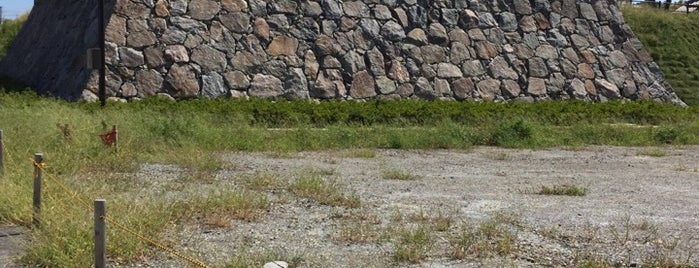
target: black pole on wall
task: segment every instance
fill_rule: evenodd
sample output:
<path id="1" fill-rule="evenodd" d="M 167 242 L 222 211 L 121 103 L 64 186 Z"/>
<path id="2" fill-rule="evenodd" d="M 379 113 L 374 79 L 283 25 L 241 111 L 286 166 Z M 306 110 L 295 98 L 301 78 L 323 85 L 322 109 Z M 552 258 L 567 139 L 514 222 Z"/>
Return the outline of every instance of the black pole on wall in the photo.
<path id="1" fill-rule="evenodd" d="M 104 0 L 98 0 L 98 28 L 100 56 L 99 64 L 99 97 L 101 106 L 104 107 L 106 102 L 106 85 L 105 47 L 105 30 L 104 7 Z"/>

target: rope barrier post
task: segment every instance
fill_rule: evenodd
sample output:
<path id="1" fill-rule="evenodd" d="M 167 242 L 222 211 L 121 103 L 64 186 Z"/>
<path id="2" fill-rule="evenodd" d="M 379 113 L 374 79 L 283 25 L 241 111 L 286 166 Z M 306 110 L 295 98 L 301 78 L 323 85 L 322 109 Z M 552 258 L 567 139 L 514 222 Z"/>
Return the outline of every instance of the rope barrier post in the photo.
<path id="1" fill-rule="evenodd" d="M 117 125 L 113 125 L 112 128 L 112 130 L 114 134 L 114 152 L 117 153 L 118 153 L 118 134 Z"/>
<path id="2" fill-rule="evenodd" d="M 33 193 L 33 215 L 32 222 L 34 227 L 39 227 L 40 222 L 41 200 L 41 192 L 43 176 L 43 171 L 41 166 L 43 163 L 43 154 L 37 152 L 34 157 L 34 183 L 33 188 L 34 186 Z"/>
<path id="3" fill-rule="evenodd" d="M 94 240 L 94 254 L 95 268 L 106 268 L 106 199 L 95 199 L 94 202 L 94 231 L 95 235 Z"/>
<path id="4" fill-rule="evenodd" d="M 3 131 L 4 130 L 0 129 L 0 177 L 3 176 L 4 172 L 4 166 L 5 168 L 4 161 L 4 148 L 3 135 Z"/>

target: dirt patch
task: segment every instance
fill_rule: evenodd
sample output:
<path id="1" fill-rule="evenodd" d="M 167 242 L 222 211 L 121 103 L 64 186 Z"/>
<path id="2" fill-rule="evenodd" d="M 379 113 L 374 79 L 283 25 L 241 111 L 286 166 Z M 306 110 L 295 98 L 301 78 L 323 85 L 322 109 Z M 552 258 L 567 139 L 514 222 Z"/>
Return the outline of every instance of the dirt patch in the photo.
<path id="1" fill-rule="evenodd" d="M 611 147 L 605 146 L 568 149 L 523 150 L 481 147 L 466 151 L 441 150 L 429 151 L 392 150 L 303 152 L 295 153 L 228 153 L 221 156 L 236 168 L 218 173 L 215 180 L 226 190 L 247 189 L 250 178 L 269 175 L 286 184 L 259 191 L 273 203 L 261 220 L 253 222 L 233 221 L 228 229 L 203 225 L 174 226 L 170 239 L 183 246 L 177 249 L 194 254 L 200 259 L 217 266 L 236 258 L 293 261 L 303 267 L 471 267 L 511 265 L 516 266 L 569 266 L 603 262 L 622 265 L 664 266 L 675 263 L 699 265 L 699 146 L 646 148 Z M 360 208 L 324 205 L 310 198 L 299 198 L 288 186 L 302 177 L 317 176 L 340 185 L 346 195 L 357 195 L 361 201 Z M 537 195 L 542 186 L 577 186 L 585 190 L 584 196 Z M 164 254 L 134 265 L 140 267 L 180 267 L 183 263 Z M 391 172 L 407 175 L 404 179 L 386 179 Z M 146 165 L 143 173 L 154 176 Z M 422 229 L 426 240 L 417 239 Z"/>

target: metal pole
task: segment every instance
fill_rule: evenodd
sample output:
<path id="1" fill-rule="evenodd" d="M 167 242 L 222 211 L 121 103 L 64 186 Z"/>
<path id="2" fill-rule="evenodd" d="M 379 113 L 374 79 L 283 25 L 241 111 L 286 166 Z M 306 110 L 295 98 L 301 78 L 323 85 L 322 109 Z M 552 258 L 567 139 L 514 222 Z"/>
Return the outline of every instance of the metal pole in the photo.
<path id="1" fill-rule="evenodd" d="M 113 125 L 113 126 L 112 130 L 114 134 L 114 152 L 117 153 L 118 153 L 118 132 L 117 125 Z"/>
<path id="2" fill-rule="evenodd" d="M 99 81 L 99 91 L 100 104 L 103 108 L 106 103 L 106 69 L 105 62 L 106 64 L 105 55 L 105 29 L 104 6 L 104 0 L 98 0 L 98 35 L 99 35 L 98 39 L 100 52 Z"/>
<path id="3" fill-rule="evenodd" d="M 0 175 L 1 177 L 4 173 L 4 148 L 3 135 L 3 131 L 4 130 L 0 129 Z"/>
<path id="4" fill-rule="evenodd" d="M 33 200 L 33 215 L 32 222 L 34 227 L 39 227 L 40 223 L 41 199 L 41 194 L 43 170 L 41 166 L 43 162 L 43 154 L 37 152 L 34 157 L 34 167 L 35 171 L 34 175 Z"/>
<path id="5" fill-rule="evenodd" d="M 94 250 L 94 254 L 95 268 L 105 268 L 106 266 L 106 199 L 95 199 L 94 202 L 94 234 L 95 232 L 94 241 L 95 245 Z"/>

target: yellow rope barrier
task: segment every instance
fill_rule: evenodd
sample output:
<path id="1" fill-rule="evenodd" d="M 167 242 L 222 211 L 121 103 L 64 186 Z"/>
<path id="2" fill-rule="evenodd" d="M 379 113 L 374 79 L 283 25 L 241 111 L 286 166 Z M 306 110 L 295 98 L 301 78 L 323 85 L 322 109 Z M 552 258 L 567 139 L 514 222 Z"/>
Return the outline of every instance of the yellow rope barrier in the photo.
<path id="1" fill-rule="evenodd" d="M 177 251 L 139 233 L 108 217 L 103 217 L 107 222 L 128 233 L 145 242 L 188 262 L 201 268 L 209 268 L 211 267 L 202 262 L 193 258 L 187 256 Z M 89 211 L 93 208 L 84 200 L 79 197 L 78 194 L 71 190 L 66 185 L 46 171 L 46 167 L 45 163 L 37 163 L 32 159 L 33 164 L 47 174 L 46 177 L 52 180 L 67 194 L 83 208 Z"/>

